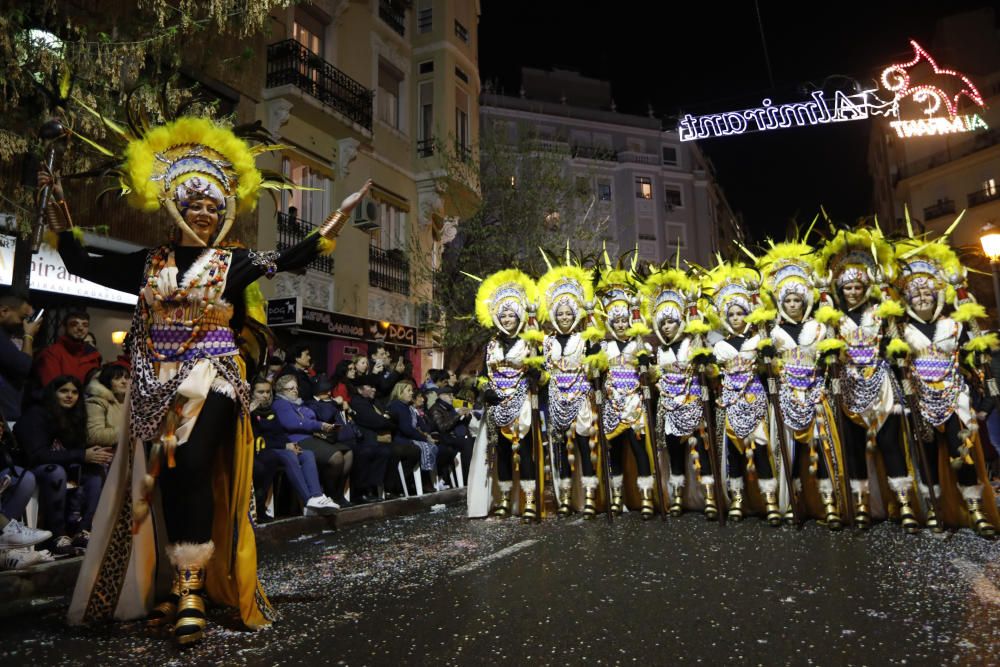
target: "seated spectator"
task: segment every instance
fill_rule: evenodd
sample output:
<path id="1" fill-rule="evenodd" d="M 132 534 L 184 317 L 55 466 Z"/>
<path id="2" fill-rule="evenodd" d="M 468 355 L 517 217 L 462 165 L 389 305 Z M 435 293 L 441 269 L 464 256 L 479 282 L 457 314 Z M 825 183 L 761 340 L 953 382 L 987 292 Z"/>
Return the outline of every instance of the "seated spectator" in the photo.
<path id="1" fill-rule="evenodd" d="M 298 397 L 304 401 L 312 399 L 312 381 L 316 374 L 313 368 L 311 352 L 307 345 L 299 343 L 290 347 L 286 353 L 286 364 L 278 376 L 291 375 L 295 377 L 298 385 Z M 274 385 L 277 389 L 277 377 Z"/>
<path id="2" fill-rule="evenodd" d="M 45 387 L 41 403 L 29 407 L 15 426 L 15 433 L 25 460 L 25 467 L 30 468 L 38 482 L 40 493 L 40 508 L 46 527 L 53 534 L 51 551 L 56 555 L 72 555 L 87 547 L 93 518 L 103 483 L 105 467 L 112 459 L 112 449 L 86 445 L 86 420 L 79 382 L 73 376 L 59 376 Z"/>
<path id="3" fill-rule="evenodd" d="M 293 489 L 302 503 L 306 514 L 328 514 L 339 508 L 336 502 L 322 492 L 314 453 L 291 441 L 272 407 L 273 397 L 271 383 L 264 378 L 258 378 L 253 385 L 251 421 L 256 447 L 253 476 L 258 513 L 262 512 L 266 499 L 266 492 L 271 486 L 278 469 L 283 470 Z"/>
<path id="4" fill-rule="evenodd" d="M 436 441 L 440 444 L 446 444 L 453 450 L 461 454 L 461 462 L 464 479 L 468 479 L 468 475 L 474 444 L 474 438 L 469 427 L 472 416 L 472 409 L 464 406 L 459 408 L 454 407 L 454 393 L 450 386 L 445 385 L 440 388 L 438 399 L 428 411 L 428 417 L 431 424 L 431 432 L 437 435 Z"/>
<path id="5" fill-rule="evenodd" d="M 366 443 L 378 446 L 388 446 L 391 453 L 384 480 L 386 489 L 391 492 L 402 493 L 396 474 L 398 464 L 402 463 L 404 470 L 411 470 L 421 462 L 421 450 L 417 445 L 392 437 L 397 424 L 375 404 L 375 386 L 378 380 L 370 374 L 358 378 L 357 394 L 351 399 L 351 407 L 354 412 L 354 421 L 361 430 Z"/>
<path id="6" fill-rule="evenodd" d="M 31 472 L 13 464 L 10 455 L 13 449 L 13 442 L 4 422 L 0 421 L 0 570 L 22 569 L 51 558 L 46 551 L 34 551 L 27 548 L 46 541 L 52 537 L 51 532 L 28 527 L 17 520 L 23 513 L 36 488 L 35 477 Z"/>
<path id="7" fill-rule="evenodd" d="M 414 388 L 409 382 L 400 382 L 393 388 L 388 409 L 390 416 L 396 423 L 396 430 L 394 440 L 417 446 L 421 453 L 420 466 L 422 471 L 429 473 L 436 473 L 436 468 L 438 449 L 429 433 L 419 430 L 417 423 L 417 413 L 413 406 Z"/>
<path id="8" fill-rule="evenodd" d="M 285 374 L 278 378 L 275 384 L 276 397 L 273 403 L 273 408 L 290 441 L 314 453 L 320 472 L 326 494 L 336 500 L 344 498 L 344 489 L 353 461 L 353 454 L 349 445 L 325 440 L 323 436 L 336 430 L 334 423 L 318 421 L 314 412 L 304 404 L 298 393 L 298 380 L 295 375 Z"/>
<path id="9" fill-rule="evenodd" d="M 42 319 L 28 321 L 34 312 L 24 293 L 14 290 L 7 290 L 0 294 L 0 421 L 17 421 L 20 416 L 23 399 L 24 389 L 31 375 L 34 340 L 42 324 Z M 11 338 L 20 336 L 22 341 L 19 346 Z"/>
<path id="10" fill-rule="evenodd" d="M 365 439 L 361 430 L 353 421 L 353 411 L 349 403 L 340 401 L 331 394 L 331 382 L 321 375 L 314 386 L 315 399 L 307 404 L 315 413 L 320 421 L 333 423 L 338 428 L 327 437 L 334 436 L 337 441 L 349 445 L 354 453 L 351 480 L 353 504 L 377 501 L 391 456 L 390 448 Z"/>
<path id="11" fill-rule="evenodd" d="M 330 395 L 335 399 L 340 399 L 339 405 L 343 408 L 349 406 L 350 400 L 355 392 L 355 381 L 358 375 L 354 361 L 347 359 L 343 359 L 337 364 L 332 381 L 334 385 Z"/>
<path id="12" fill-rule="evenodd" d="M 357 383 L 357 379 L 361 378 L 369 374 L 370 364 L 369 359 L 365 356 L 358 356 L 353 359 L 353 365 L 355 369 L 355 384 Z"/>
<path id="13" fill-rule="evenodd" d="M 438 448 L 437 461 L 437 467 L 439 478 L 437 490 L 441 490 L 446 484 L 451 485 L 445 481 L 450 479 L 450 473 L 454 465 L 454 460 L 459 450 L 450 442 L 442 441 L 435 433 L 436 429 L 426 408 L 427 402 L 426 394 L 431 393 L 414 390 L 414 398 L 413 407 L 417 415 L 417 429 L 430 435 Z"/>
<path id="14" fill-rule="evenodd" d="M 101 366 L 101 356 L 97 349 L 85 341 L 90 325 L 90 315 L 85 311 L 70 311 L 63 320 L 63 334 L 51 345 L 41 350 L 35 360 L 35 374 L 38 381 L 38 386 L 44 390 L 56 377 L 67 375 L 75 378 L 80 385 L 86 382 L 88 372 Z"/>
<path id="15" fill-rule="evenodd" d="M 284 358 L 278 354 L 273 354 L 268 357 L 266 373 L 266 378 L 273 386 L 273 382 L 280 376 L 285 365 Z"/>
<path id="16" fill-rule="evenodd" d="M 86 394 L 87 436 L 87 445 L 116 448 L 124 417 L 124 400 L 129 387 L 130 373 L 126 367 L 117 363 L 111 363 L 102 367 L 99 373 L 87 386 Z"/>

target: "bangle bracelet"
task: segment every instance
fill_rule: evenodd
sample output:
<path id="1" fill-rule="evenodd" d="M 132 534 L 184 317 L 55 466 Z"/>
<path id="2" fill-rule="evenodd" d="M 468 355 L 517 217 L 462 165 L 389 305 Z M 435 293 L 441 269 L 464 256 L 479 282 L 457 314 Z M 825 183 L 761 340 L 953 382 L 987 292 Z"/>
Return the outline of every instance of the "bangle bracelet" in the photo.
<path id="1" fill-rule="evenodd" d="M 24 340 L 33 340 L 34 338 L 34 336 L 29 334 L 25 334 L 23 337 Z"/>
<path id="2" fill-rule="evenodd" d="M 318 231 L 319 235 L 327 239 L 332 239 L 336 237 L 345 223 L 349 219 L 349 215 L 338 209 L 328 217 L 326 221 L 321 225 Z"/>

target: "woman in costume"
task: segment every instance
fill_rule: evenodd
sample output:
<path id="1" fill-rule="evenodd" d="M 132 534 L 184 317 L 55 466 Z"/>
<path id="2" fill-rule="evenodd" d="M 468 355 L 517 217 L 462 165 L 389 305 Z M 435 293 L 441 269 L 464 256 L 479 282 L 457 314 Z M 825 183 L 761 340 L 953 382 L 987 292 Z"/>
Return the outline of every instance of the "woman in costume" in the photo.
<path id="1" fill-rule="evenodd" d="M 839 407 L 845 416 L 841 438 L 846 458 L 856 522 L 862 529 L 871 526 L 871 516 L 868 456 L 881 455 L 882 466 L 871 465 L 872 474 L 884 471 L 889 487 L 899 500 L 902 525 L 907 532 L 914 532 L 920 528 L 907 496 L 913 482 L 901 432 L 900 416 L 903 397 L 886 357 L 886 350 L 891 346 L 893 319 L 904 314 L 901 305 L 882 292 L 883 277 L 893 272 L 892 251 L 879 230 L 860 227 L 854 230 L 839 230 L 819 251 L 816 262 L 816 274 L 821 277 L 821 306 L 817 311 L 816 319 L 833 327 L 837 339 L 845 344 L 839 376 Z"/>
<path id="2" fill-rule="evenodd" d="M 721 393 L 717 403 L 724 416 L 724 429 L 729 499 L 729 519 L 736 521 L 743 519 L 745 508 L 745 477 L 747 472 L 756 472 L 760 492 L 764 498 L 767 520 L 773 525 L 780 525 L 781 517 L 777 501 L 777 486 L 769 447 L 768 398 L 758 372 L 758 351 L 762 344 L 762 337 L 752 331 L 752 326 L 773 319 L 773 313 L 764 308 L 755 308 L 757 296 L 753 288 L 759 280 L 757 272 L 739 263 L 721 263 L 704 278 L 703 286 L 710 295 L 721 325 L 723 338 L 714 343 L 713 352 L 721 372 Z"/>
<path id="3" fill-rule="evenodd" d="M 571 494 L 574 474 L 579 464 L 584 492 L 583 511 L 587 519 L 596 515 L 596 496 L 598 484 L 595 469 L 597 458 L 597 435 L 595 415 L 591 403 L 593 390 L 588 377 L 588 357 L 601 350 L 595 343 L 604 336 L 596 327 L 586 327 L 588 320 L 585 306 L 593 303 L 592 273 L 571 262 L 567 255 L 567 265 L 550 268 L 537 282 L 540 299 L 539 318 L 551 326 L 552 332 L 545 335 L 542 347 L 548 379 L 548 428 L 559 449 L 559 485 L 558 514 L 568 516 L 572 510 Z"/>
<path id="4" fill-rule="evenodd" d="M 98 516 L 69 611 L 70 622 L 76 624 L 111 618 L 132 619 L 148 614 L 148 625 L 172 629 L 178 643 L 191 644 L 202 638 L 206 624 L 205 598 L 239 608 L 243 623 L 252 630 L 268 625 L 274 616 L 256 574 L 256 550 L 251 522 L 253 437 L 250 422 L 247 364 L 238 347 L 250 307 L 247 290 L 260 278 L 304 266 L 319 254 L 332 251 L 335 237 L 371 183 L 349 197 L 314 234 L 287 250 L 262 252 L 224 245 L 238 210 L 252 211 L 261 187 L 288 187 L 264 179 L 253 163 L 266 146 L 252 147 L 229 130 L 203 118 L 182 118 L 134 137 L 119 131 L 128 143 L 119 175 L 129 204 L 151 213 L 163 207 L 177 226 L 173 243 L 115 258 L 93 258 L 82 245 L 57 187 L 50 209 L 50 226 L 59 233 L 59 252 L 71 273 L 121 291 L 140 292 L 130 334 L 133 376 L 122 434 L 98 510 Z M 156 592 L 158 548 L 164 548 L 173 568 L 173 583 L 167 595 Z"/>
<path id="5" fill-rule="evenodd" d="M 981 336 L 975 319 L 985 317 L 985 311 L 968 292 L 965 283 L 965 271 L 944 236 L 933 242 L 912 239 L 896 243 L 898 267 L 897 285 L 906 302 L 906 317 L 902 332 L 907 357 L 904 381 L 910 385 L 916 398 L 918 433 L 926 433 L 922 443 L 927 471 L 920 465 L 921 489 L 926 505 L 931 506 L 930 483 L 944 517 L 928 516 L 928 522 L 971 526 L 981 537 L 995 536 L 998 517 L 994 495 L 986 473 L 978 430 L 977 411 L 981 398 L 970 389 L 961 366 L 963 361 L 973 370 L 972 358 L 963 360 L 962 355 L 997 349 L 996 334 Z M 954 308 L 948 315 L 943 314 L 946 307 Z"/>
<path id="6" fill-rule="evenodd" d="M 845 462 L 825 386 L 823 356 L 844 345 L 830 338 L 833 329 L 812 316 L 816 300 L 811 259 L 815 251 L 808 243 L 796 241 L 773 244 L 757 261 L 767 295 L 775 307 L 777 317 L 769 333 L 770 338 L 779 360 L 778 373 L 780 377 L 779 404 L 785 428 L 785 441 L 790 446 L 795 442 L 792 458 L 793 483 L 799 494 L 804 490 L 804 481 L 815 481 L 823 507 L 822 516 L 831 531 L 842 528 L 841 516 L 846 512 Z M 804 453 L 808 456 L 807 477 L 800 477 L 798 463 Z M 785 520 L 791 518 L 791 510 L 785 512 Z"/>
<path id="7" fill-rule="evenodd" d="M 677 267 L 652 271 L 642 286 L 644 312 L 658 340 L 655 369 L 659 394 L 656 416 L 657 449 L 667 449 L 670 465 L 669 488 L 671 500 L 670 515 L 681 516 L 689 460 L 694 478 L 703 491 L 705 497 L 704 514 L 709 521 L 718 518 L 711 465 L 706 447 L 705 421 L 701 381 L 697 368 L 699 355 L 706 358 L 712 351 L 705 347 L 704 336 L 710 328 L 701 318 L 696 305 L 698 284 Z"/>
<path id="8" fill-rule="evenodd" d="M 611 511 L 620 514 L 623 509 L 624 458 L 626 449 L 630 450 L 634 458 L 643 519 L 649 519 L 654 515 L 652 461 L 652 453 L 649 441 L 650 430 L 643 401 L 639 370 L 640 360 L 648 356 L 652 348 L 642 339 L 650 330 L 642 321 L 638 286 L 630 271 L 612 268 L 606 257 L 605 264 L 595 291 L 601 305 L 607 337 L 601 344 L 608 366 L 608 372 L 602 388 L 606 396 L 601 408 L 602 427 L 610 449 L 611 487 Z"/>
<path id="9" fill-rule="evenodd" d="M 534 351 L 533 344 L 522 336 L 535 325 L 529 322 L 529 312 L 536 300 L 536 285 L 532 279 L 518 269 L 507 269 L 496 273 L 483 280 L 477 292 L 476 316 L 482 326 L 496 329 L 496 334 L 487 344 L 483 371 L 479 380 L 487 407 L 484 419 L 486 428 L 481 428 L 475 444 L 467 500 L 469 517 L 487 516 L 492 506 L 495 517 L 506 517 L 512 512 L 511 497 L 514 475 L 518 474 L 525 501 L 522 507 L 522 517 L 527 520 L 536 518 L 535 477 L 532 437 L 532 412 L 529 390 L 530 369 L 527 364 Z M 499 480 L 500 498 L 494 507 L 492 501 L 493 482 L 492 474 L 494 466 Z"/>

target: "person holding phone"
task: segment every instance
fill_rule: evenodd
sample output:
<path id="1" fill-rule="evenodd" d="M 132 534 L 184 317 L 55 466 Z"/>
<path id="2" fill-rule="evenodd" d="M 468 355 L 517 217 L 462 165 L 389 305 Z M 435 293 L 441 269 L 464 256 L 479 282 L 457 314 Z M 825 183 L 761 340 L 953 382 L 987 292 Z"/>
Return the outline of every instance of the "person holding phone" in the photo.
<path id="1" fill-rule="evenodd" d="M 42 325 L 42 311 L 35 313 L 25 292 L 14 289 L 7 289 L 0 293 L 0 419 L 11 422 L 15 421 L 20 417 L 24 388 L 31 374 L 35 338 Z"/>

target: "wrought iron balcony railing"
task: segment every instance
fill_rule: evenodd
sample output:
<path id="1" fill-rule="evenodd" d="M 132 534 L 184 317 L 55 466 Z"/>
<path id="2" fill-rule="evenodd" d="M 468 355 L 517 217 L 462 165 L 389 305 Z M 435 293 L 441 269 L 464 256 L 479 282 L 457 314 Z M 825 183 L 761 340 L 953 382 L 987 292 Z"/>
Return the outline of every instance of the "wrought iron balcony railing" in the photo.
<path id="1" fill-rule="evenodd" d="M 924 209 L 924 219 L 929 220 L 949 214 L 954 214 L 956 210 L 954 200 L 950 199 L 942 200 Z"/>
<path id="2" fill-rule="evenodd" d="M 404 257 L 400 251 L 393 250 L 387 251 L 370 244 L 369 249 L 369 284 L 374 287 L 406 295 L 410 294 L 410 268 L 408 260 Z"/>
<path id="3" fill-rule="evenodd" d="M 400 1 L 389 0 L 380 0 L 379 5 L 379 16 L 386 24 L 401 36 L 405 36 L 405 9 Z"/>
<path id="4" fill-rule="evenodd" d="M 277 250 L 284 250 L 295 245 L 303 240 L 315 229 L 316 225 L 300 218 L 290 216 L 286 213 L 279 212 L 277 218 Z M 330 256 L 319 256 L 307 265 L 311 269 L 330 274 L 334 274 L 334 259 Z"/>
<path id="5" fill-rule="evenodd" d="M 373 92 L 305 47 L 296 40 L 289 39 L 268 46 L 266 88 L 272 88 L 285 85 L 294 85 L 331 108 L 370 131 L 372 127 L 373 109 Z"/>
<path id="6" fill-rule="evenodd" d="M 588 159 L 614 162 L 618 161 L 618 155 L 613 149 L 589 145 L 572 145 L 571 150 L 572 156 L 576 158 Z"/>
<path id="7" fill-rule="evenodd" d="M 419 157 L 423 158 L 432 156 L 435 151 L 435 140 L 433 138 L 417 141 L 417 152 Z"/>

